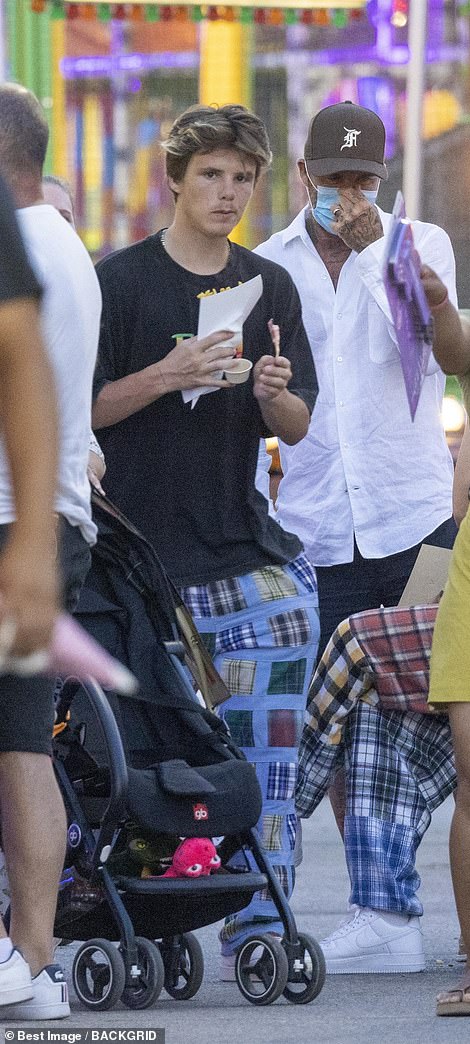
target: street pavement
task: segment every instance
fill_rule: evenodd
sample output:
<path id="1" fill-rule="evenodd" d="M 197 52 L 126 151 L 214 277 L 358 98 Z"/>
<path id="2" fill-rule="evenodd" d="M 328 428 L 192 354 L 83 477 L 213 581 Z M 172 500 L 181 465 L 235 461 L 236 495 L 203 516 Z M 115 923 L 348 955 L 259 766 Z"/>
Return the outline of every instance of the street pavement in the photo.
<path id="1" fill-rule="evenodd" d="M 175 1001 L 163 994 L 153 1009 L 136 1012 L 119 1005 L 110 1012 L 94 1014 L 81 1007 L 72 995 L 72 1015 L 68 1022 L 47 1024 L 57 1029 L 96 1027 L 103 1030 L 165 1027 L 165 1044 L 349 1044 L 456 1044 L 470 1041 L 470 1018 L 437 1018 L 434 1013 L 436 992 L 454 984 L 462 966 L 457 960 L 458 930 L 448 864 L 448 834 L 453 802 L 450 798 L 437 812 L 419 851 L 418 865 L 422 880 L 421 895 L 425 911 L 422 921 L 427 962 L 425 973 L 406 975 L 376 975 L 330 976 L 317 1000 L 306 1006 L 293 1006 L 282 998 L 269 1007 L 255 1008 L 243 999 L 235 984 L 218 983 L 217 932 L 214 925 L 197 933 L 205 954 L 205 975 L 203 985 L 195 998 L 186 1002 Z M 341 844 L 329 805 L 325 800 L 309 822 L 304 823 L 304 860 L 300 869 L 292 905 L 299 925 L 320 939 L 334 929 L 347 910 L 348 881 Z M 70 972 L 75 946 L 68 946 L 57 951 Z"/>

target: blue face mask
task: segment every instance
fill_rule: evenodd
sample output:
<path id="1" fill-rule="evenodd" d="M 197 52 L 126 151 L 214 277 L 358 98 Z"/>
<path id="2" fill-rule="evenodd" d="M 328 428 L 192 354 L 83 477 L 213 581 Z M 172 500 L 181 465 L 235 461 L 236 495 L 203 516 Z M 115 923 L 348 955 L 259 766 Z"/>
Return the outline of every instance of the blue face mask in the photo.
<path id="1" fill-rule="evenodd" d="M 316 186 L 317 198 L 316 206 L 312 209 L 312 213 L 316 221 L 327 231 L 331 233 L 336 234 L 333 227 L 335 220 L 332 210 L 336 205 L 340 205 L 340 194 L 338 189 L 325 186 Z M 375 203 L 378 193 L 378 189 L 373 190 L 361 190 L 362 194 L 371 204 Z"/>

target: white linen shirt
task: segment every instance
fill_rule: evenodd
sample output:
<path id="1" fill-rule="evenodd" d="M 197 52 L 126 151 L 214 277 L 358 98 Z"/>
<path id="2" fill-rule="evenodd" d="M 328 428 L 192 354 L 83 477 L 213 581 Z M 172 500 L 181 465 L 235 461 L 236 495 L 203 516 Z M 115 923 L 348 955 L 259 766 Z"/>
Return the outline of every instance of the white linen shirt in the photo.
<path id="1" fill-rule="evenodd" d="M 392 320 L 382 278 L 382 256 L 391 216 L 379 210 L 385 236 L 359 253 L 351 252 L 341 270 L 336 291 L 328 272 L 306 231 L 305 220 L 309 210 L 305 207 L 288 227 L 257 247 L 255 252 L 282 265 L 290 273 L 300 294 L 304 322 L 317 371 L 319 393 L 306 437 L 294 447 L 279 443 L 283 477 L 278 491 L 277 517 L 284 529 L 298 534 L 313 565 L 326 566 L 352 562 L 355 540 L 363 558 L 382 558 L 414 546 L 452 515 L 453 466 L 439 415 L 446 378 L 432 355 L 413 423 L 411 419 Z M 414 243 L 423 261 L 435 270 L 448 288 L 450 300 L 456 305 L 455 264 L 450 239 L 443 230 L 429 223 L 413 222 Z M 282 352 L 282 316 L 275 317 L 280 326 Z"/>

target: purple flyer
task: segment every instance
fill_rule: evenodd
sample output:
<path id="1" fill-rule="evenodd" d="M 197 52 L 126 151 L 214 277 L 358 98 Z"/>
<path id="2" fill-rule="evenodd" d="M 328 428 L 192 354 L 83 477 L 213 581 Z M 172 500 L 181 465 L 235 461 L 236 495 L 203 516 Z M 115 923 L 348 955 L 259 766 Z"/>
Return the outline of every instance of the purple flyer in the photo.
<path id="1" fill-rule="evenodd" d="M 414 246 L 411 224 L 405 216 L 403 197 L 399 191 L 394 204 L 391 227 L 388 235 L 384 256 L 384 284 L 393 318 L 411 416 L 414 419 L 432 347 L 433 326 L 431 313 L 420 279 L 420 261 Z"/>

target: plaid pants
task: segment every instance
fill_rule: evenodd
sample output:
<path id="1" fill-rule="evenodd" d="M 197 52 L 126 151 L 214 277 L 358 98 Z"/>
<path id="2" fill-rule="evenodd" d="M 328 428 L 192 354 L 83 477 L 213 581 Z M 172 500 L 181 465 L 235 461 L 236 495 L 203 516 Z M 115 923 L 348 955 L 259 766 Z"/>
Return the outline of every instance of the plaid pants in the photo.
<path id="1" fill-rule="evenodd" d="M 407 609 L 389 608 L 357 614 L 342 622 L 333 634 L 312 681 L 300 749 L 296 807 L 301 818 L 310 816 L 334 779 L 339 768 L 345 767 L 346 783 L 345 852 L 351 883 L 351 902 L 377 909 L 420 915 L 422 908 L 416 894 L 420 881 L 415 869 L 415 854 L 435 809 L 456 786 L 455 769 L 449 724 L 446 715 L 431 713 L 426 701 L 429 678 L 429 661 L 436 606 Z"/>
<path id="2" fill-rule="evenodd" d="M 246 575 L 182 589 L 181 594 L 233 698 L 219 708 L 235 742 L 255 766 L 263 797 L 263 809 L 258 827 L 263 845 L 286 896 L 290 898 L 294 883 L 294 853 L 297 823 L 294 800 L 297 772 L 297 756 L 306 703 L 306 697 L 316 658 L 319 632 L 318 605 L 315 573 L 304 555 L 285 566 L 267 566 Z M 222 952 L 229 955 L 249 936 L 262 931 L 283 932 L 275 906 L 267 893 L 261 892 L 254 896 L 248 907 L 228 919 L 221 932 Z"/>

